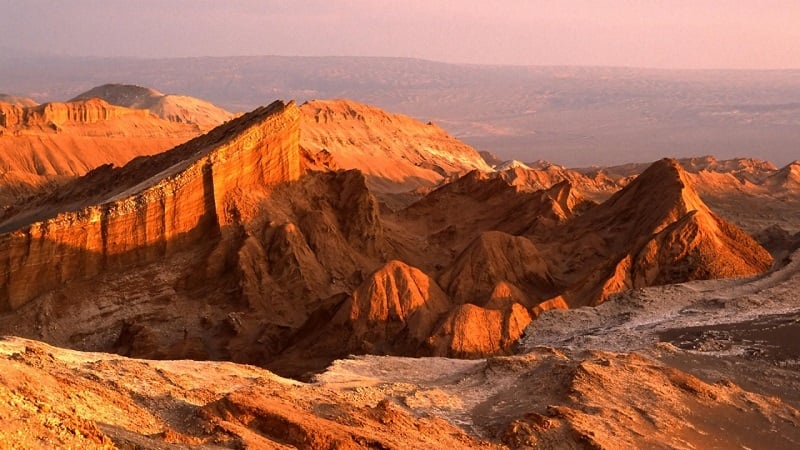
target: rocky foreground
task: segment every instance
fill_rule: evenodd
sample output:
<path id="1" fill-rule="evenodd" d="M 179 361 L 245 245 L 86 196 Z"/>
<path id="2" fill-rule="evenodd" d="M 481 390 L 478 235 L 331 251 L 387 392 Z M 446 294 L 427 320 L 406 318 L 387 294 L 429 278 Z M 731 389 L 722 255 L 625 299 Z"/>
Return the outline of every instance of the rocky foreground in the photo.
<path id="1" fill-rule="evenodd" d="M 289 448 L 318 449 L 379 448 L 383 449 L 488 448 L 796 448 L 800 444 L 799 347 L 794 343 L 800 315 L 800 252 L 796 252 L 781 268 L 761 277 L 741 280 L 694 282 L 682 285 L 650 288 L 618 296 L 596 308 L 545 312 L 520 345 L 520 355 L 471 360 L 362 356 L 339 360 L 309 383 L 286 379 L 252 366 L 221 362 L 139 360 L 103 353 L 88 353 L 56 348 L 40 342 L 8 336 L 0 344 L 0 442 L 11 448 Z"/>

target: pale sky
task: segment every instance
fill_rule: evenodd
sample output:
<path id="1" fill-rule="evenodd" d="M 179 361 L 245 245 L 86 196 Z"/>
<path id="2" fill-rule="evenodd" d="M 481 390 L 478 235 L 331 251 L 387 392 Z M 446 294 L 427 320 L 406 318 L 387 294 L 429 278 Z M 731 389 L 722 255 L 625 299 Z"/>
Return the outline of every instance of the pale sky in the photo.
<path id="1" fill-rule="evenodd" d="M 758 69 L 800 68 L 800 0 L 405 0 L 49 0 L 0 0 L 0 51 L 64 55 L 162 57 L 187 56 L 282 55 L 329 56 L 401 56 L 460 63 L 539 65 L 591 65 L 670 68 L 713 68 Z"/>

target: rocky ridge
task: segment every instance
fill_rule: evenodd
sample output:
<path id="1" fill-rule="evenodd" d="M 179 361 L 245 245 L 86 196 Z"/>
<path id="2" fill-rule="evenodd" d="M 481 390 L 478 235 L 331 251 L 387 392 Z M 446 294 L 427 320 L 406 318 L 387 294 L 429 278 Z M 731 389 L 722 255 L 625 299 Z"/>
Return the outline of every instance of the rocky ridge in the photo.
<path id="1" fill-rule="evenodd" d="M 437 188 L 408 207 L 393 211 L 382 206 L 371 191 L 370 175 L 356 170 L 331 170 L 326 158 L 303 146 L 303 135 L 313 123 L 295 104 L 278 102 L 233 120 L 166 153 L 134 160 L 122 168 L 103 166 L 49 194 L 45 194 L 7 211 L 0 222 L 5 251 L 0 330 L 80 349 L 110 351 L 135 357 L 221 359 L 258 364 L 301 378 L 350 353 L 473 357 L 509 353 L 527 325 L 544 310 L 601 303 L 612 293 L 634 287 L 704 278 L 743 276 L 766 270 L 771 261 L 768 254 L 739 230 L 712 214 L 691 188 L 691 181 L 675 161 L 661 160 L 602 205 L 586 199 L 570 182 L 580 176 L 552 166 L 553 176 L 517 168 L 522 173 L 473 170 Z M 324 130 L 349 128 L 350 121 L 381 124 L 385 135 L 395 117 L 360 115 L 364 108 L 333 102 L 344 110 L 319 117 Z M 449 155 L 454 162 L 471 152 Z"/>
<path id="2" fill-rule="evenodd" d="M 0 301 L 3 309 L 16 309 L 37 296 L 63 283 L 100 274 L 105 268 L 146 262 L 163 257 L 181 248 L 212 237 L 224 227 L 249 218 L 252 213 L 248 196 L 254 188 L 297 179 L 300 173 L 298 152 L 281 152 L 284 148 L 297 145 L 299 131 L 296 125 L 297 112 L 294 105 L 275 104 L 254 111 L 237 123 L 147 160 L 136 160 L 121 168 L 101 167 L 49 198 L 41 200 L 41 206 L 26 210 L 27 215 L 0 223 L 0 229 L 14 232 L 3 236 L 5 252 L 22 257 L 8 258 L 1 283 L 6 286 L 5 295 Z M 67 260 L 66 254 L 78 254 L 67 265 L 54 267 L 40 264 L 48 260 Z M 220 145 L 220 140 L 235 132 L 238 140 Z M 89 184 L 98 188 L 88 197 L 82 187 Z M 116 183 L 97 183 L 98 179 L 114 179 Z"/>

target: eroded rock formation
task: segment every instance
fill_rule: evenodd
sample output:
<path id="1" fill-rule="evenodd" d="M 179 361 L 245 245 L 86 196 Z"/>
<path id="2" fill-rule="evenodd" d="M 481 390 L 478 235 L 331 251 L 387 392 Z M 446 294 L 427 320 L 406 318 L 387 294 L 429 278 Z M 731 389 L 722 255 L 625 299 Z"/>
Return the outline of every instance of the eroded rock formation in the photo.
<path id="1" fill-rule="evenodd" d="M 373 195 L 371 176 L 358 170 L 334 170 L 327 152 L 313 152 L 301 144 L 306 129 L 319 122 L 323 134 L 356 126 L 358 139 L 376 140 L 367 130 L 374 126 L 386 134 L 396 119 L 403 131 L 408 121 L 344 102 L 314 103 L 318 116 L 309 116 L 292 103 L 276 102 L 233 120 L 166 153 L 135 159 L 120 169 L 104 165 L 75 180 L 7 210 L 0 221 L 0 307 L 0 330 L 81 349 L 111 351 L 136 357 L 225 359 L 263 365 L 289 375 L 306 376 L 348 353 L 443 355 L 474 358 L 509 352 L 530 322 L 545 310 L 602 303 L 611 293 L 635 287 L 697 279 L 751 275 L 768 269 L 770 256 L 745 234 L 713 214 L 691 188 L 691 180 L 674 161 L 659 161 L 602 205 L 589 200 L 571 182 L 586 183 L 575 173 L 549 167 L 490 173 L 474 170 L 435 189 L 408 207 L 393 211 Z M 417 149 L 419 159 L 449 159 L 457 172 L 471 152 Z M 396 147 L 377 143 L 381 155 Z M 354 148 L 342 143 L 332 156 Z M 604 189 L 594 181 L 587 193 Z M 437 131 L 421 140 L 442 138 Z"/>
<path id="2" fill-rule="evenodd" d="M 441 181 L 449 174 L 458 174 L 473 170 L 491 171 L 491 169 L 474 149 L 452 137 L 434 123 L 424 124 L 407 116 L 388 113 L 372 106 L 341 99 L 328 101 L 312 101 L 300 106 L 303 119 L 301 140 L 303 147 L 314 153 L 324 149 L 330 153 L 338 166 L 342 168 L 361 170 L 369 179 L 371 188 L 379 192 L 406 192 L 418 187 L 429 187 Z"/>
<path id="3" fill-rule="evenodd" d="M 5 266 L 0 284 L 5 287 L 0 303 L 4 309 L 16 309 L 32 299 L 64 283 L 97 275 L 107 269 L 154 261 L 199 242 L 214 238 L 220 229 L 252 218 L 258 190 L 273 184 L 295 180 L 300 176 L 298 146 L 297 108 L 277 103 L 251 113 L 236 123 L 146 161 L 136 161 L 119 169 L 99 169 L 106 180 L 115 180 L 114 184 L 93 184 L 101 173 L 93 173 L 69 186 L 56 199 L 46 198 L 22 216 L 12 216 L 0 225 L 0 229 L 13 232 L 2 236 Z M 81 187 L 90 184 L 94 191 L 88 199 Z M 235 132 L 235 140 L 228 137 Z"/>
<path id="4" fill-rule="evenodd" d="M 555 239 L 562 243 L 550 249 L 560 255 L 568 255 L 559 269 L 561 279 L 573 285 L 564 296 L 570 306 L 595 305 L 605 300 L 609 294 L 630 288 L 700 279 L 751 276 L 770 269 L 772 257 L 743 231 L 711 212 L 694 190 L 686 174 L 676 161 L 664 159 L 655 163 L 626 187 L 599 206 L 588 211 L 557 232 Z"/>

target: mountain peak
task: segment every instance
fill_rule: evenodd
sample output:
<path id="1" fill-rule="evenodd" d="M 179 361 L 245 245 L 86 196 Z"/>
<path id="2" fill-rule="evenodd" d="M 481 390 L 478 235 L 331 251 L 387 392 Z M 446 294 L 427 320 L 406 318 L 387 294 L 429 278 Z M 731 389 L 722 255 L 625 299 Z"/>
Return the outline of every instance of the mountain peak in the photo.
<path id="1" fill-rule="evenodd" d="M 628 288 L 680 282 L 699 279 L 724 278 L 754 275 L 768 270 L 772 262 L 771 256 L 743 231 L 712 213 L 695 191 L 688 176 L 677 160 L 663 159 L 654 163 L 633 181 L 604 203 L 579 216 L 566 227 L 562 239 L 570 242 L 571 260 L 581 263 L 569 266 L 570 280 L 576 283 L 571 294 L 565 296 L 571 306 L 601 303 L 609 294 Z M 597 280 L 606 280 L 598 287 Z"/>
<path id="2" fill-rule="evenodd" d="M 165 95 L 157 90 L 141 86 L 128 84 L 120 84 L 108 83 L 91 89 L 74 97 L 70 101 L 86 100 L 92 98 L 101 98 L 114 105 L 140 109 L 147 109 L 146 104 L 154 99 Z"/>

